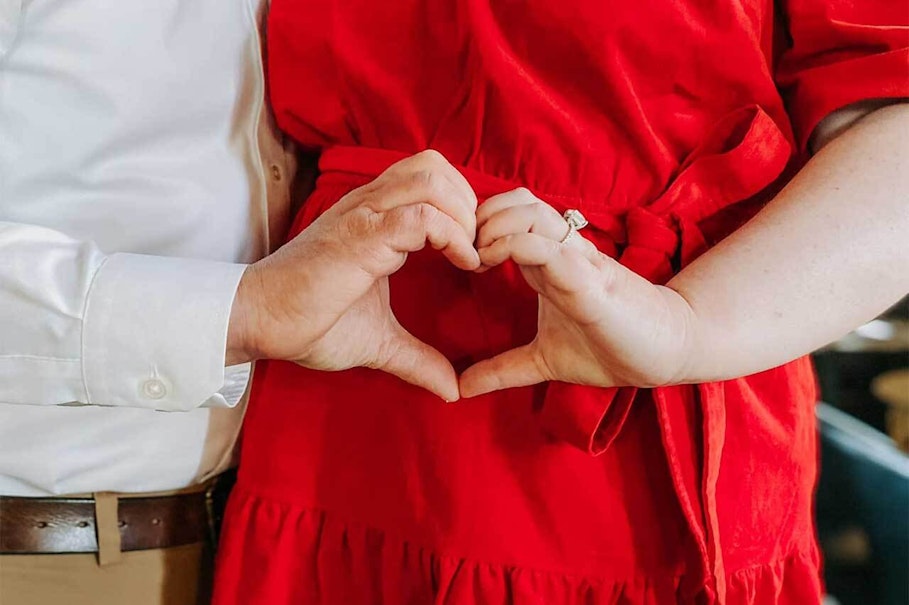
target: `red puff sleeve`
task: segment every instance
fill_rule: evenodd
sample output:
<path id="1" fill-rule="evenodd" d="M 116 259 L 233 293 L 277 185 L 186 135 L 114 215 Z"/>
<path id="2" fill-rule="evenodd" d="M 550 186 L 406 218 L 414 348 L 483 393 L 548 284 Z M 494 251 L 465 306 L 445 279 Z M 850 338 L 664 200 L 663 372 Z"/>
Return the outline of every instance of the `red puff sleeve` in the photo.
<path id="1" fill-rule="evenodd" d="M 800 149 L 805 150 L 810 136 L 820 121 L 834 111 L 850 104 L 864 100 L 909 97 L 909 4 L 900 0 L 782 0 L 783 19 L 788 22 L 789 44 L 783 53 L 777 69 L 777 82 L 786 101 Z"/>

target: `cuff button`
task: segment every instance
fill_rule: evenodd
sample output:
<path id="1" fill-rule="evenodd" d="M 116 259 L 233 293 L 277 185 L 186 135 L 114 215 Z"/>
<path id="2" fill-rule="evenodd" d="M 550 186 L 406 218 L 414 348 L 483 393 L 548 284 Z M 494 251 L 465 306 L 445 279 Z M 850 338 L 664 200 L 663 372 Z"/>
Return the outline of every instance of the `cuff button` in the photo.
<path id="1" fill-rule="evenodd" d="M 166 395 L 167 391 L 165 384 L 160 379 L 149 379 L 142 384 L 142 392 L 147 398 L 157 400 L 162 398 Z"/>

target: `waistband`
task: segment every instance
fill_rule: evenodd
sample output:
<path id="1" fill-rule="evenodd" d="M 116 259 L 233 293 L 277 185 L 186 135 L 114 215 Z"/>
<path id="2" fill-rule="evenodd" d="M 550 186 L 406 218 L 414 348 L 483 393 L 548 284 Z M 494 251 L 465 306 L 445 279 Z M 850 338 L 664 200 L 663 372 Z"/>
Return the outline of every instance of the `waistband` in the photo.
<path id="1" fill-rule="evenodd" d="M 373 179 L 397 162 L 410 157 L 413 153 L 396 150 L 357 146 L 338 145 L 325 148 L 319 158 L 320 184 L 334 185 L 360 181 L 367 182 Z M 477 197 L 482 200 L 488 197 L 514 189 L 522 185 L 513 181 L 486 173 L 468 166 L 457 165 L 457 168 L 473 187 Z M 543 197 L 552 197 L 536 192 Z"/>
<path id="2" fill-rule="evenodd" d="M 229 474 L 182 490 L 143 494 L 123 494 L 104 492 L 89 495 L 33 498 L 0 496 L 0 554 L 19 554 L 110 553 L 166 548 L 203 542 L 207 539 L 214 539 L 222 503 L 233 482 L 233 476 Z"/>

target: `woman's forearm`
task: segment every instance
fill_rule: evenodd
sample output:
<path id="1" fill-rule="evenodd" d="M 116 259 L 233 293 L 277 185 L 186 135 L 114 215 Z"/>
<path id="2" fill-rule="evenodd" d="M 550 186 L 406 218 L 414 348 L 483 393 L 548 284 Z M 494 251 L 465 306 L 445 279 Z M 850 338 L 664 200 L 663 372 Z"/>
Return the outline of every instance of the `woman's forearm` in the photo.
<path id="1" fill-rule="evenodd" d="M 684 297 L 692 310 L 690 358 L 679 382 L 697 382 L 731 378 L 771 368 L 819 348 L 880 313 L 909 291 L 909 104 L 898 104 L 879 109 L 866 116 L 823 148 L 770 204 L 744 226 L 678 274 L 668 285 Z"/>

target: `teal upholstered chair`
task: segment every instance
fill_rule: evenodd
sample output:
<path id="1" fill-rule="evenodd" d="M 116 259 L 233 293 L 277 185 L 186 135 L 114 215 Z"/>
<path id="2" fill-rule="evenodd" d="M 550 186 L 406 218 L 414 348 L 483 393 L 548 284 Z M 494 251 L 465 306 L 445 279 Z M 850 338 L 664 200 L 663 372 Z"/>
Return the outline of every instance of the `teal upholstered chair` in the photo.
<path id="1" fill-rule="evenodd" d="M 833 552 L 827 552 L 826 577 L 831 594 L 845 605 L 909 605 L 909 458 L 895 447 L 888 437 L 849 415 L 826 404 L 819 404 L 817 409 L 820 431 L 821 455 L 821 470 L 817 498 L 818 527 L 822 545 L 830 545 L 836 542 L 838 532 L 859 532 L 867 547 L 858 549 L 859 560 L 843 561 Z M 844 579 L 853 579 L 851 588 Z"/>

